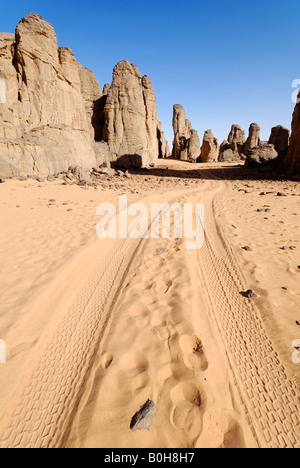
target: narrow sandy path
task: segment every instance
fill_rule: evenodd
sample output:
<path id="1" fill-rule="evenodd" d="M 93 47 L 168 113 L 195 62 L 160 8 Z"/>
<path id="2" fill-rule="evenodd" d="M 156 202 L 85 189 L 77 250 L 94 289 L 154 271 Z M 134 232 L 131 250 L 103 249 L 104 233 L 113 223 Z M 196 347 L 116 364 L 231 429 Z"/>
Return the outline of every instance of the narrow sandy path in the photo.
<path id="1" fill-rule="evenodd" d="M 5 430 L 0 436 L 2 447 L 116 446 L 175 447 L 230 446 L 299 447 L 299 400 L 272 344 L 268 339 L 258 312 L 252 302 L 240 296 L 246 286 L 225 236 L 221 221 L 215 222 L 214 201 L 224 189 L 222 182 L 206 181 L 199 190 L 171 193 L 164 202 L 204 201 L 206 213 L 206 243 L 199 252 L 185 251 L 182 240 L 117 240 L 108 243 L 105 254 L 97 259 L 98 265 L 90 277 L 86 279 L 76 299 L 57 329 L 35 358 L 34 372 L 22 377 L 22 390 L 16 389 L 1 420 Z M 159 409 L 151 433 L 129 433 L 130 418 L 148 398 L 154 399 Z M 152 198 L 145 203 L 157 201 Z"/>

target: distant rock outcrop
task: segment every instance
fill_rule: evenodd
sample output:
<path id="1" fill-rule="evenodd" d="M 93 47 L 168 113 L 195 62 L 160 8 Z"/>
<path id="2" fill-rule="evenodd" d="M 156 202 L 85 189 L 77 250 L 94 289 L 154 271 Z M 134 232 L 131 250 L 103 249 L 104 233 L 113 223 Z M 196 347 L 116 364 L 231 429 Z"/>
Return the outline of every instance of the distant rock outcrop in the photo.
<path id="1" fill-rule="evenodd" d="M 105 120 L 101 138 L 108 143 L 109 149 L 112 155 L 112 161 L 121 166 L 147 166 L 155 165 L 158 157 L 157 122 L 157 115 L 156 100 L 150 78 L 146 76 L 142 77 L 137 67 L 126 60 L 118 63 L 114 69 L 113 74 L 113 80 L 111 86 L 106 89 L 107 94 L 104 107 L 104 116 Z"/>
<path id="2" fill-rule="evenodd" d="M 232 125 L 231 130 L 228 137 L 228 140 L 223 141 L 223 142 L 220 146 L 219 161 L 224 161 L 228 162 L 233 161 L 238 161 L 243 159 L 242 150 L 243 146 L 245 143 L 245 133 L 240 126 L 236 125 Z"/>
<path id="3" fill-rule="evenodd" d="M 244 145 L 243 146 L 242 153 L 246 156 L 248 156 L 249 151 L 253 148 L 257 147 L 259 145 L 260 141 L 260 128 L 258 124 L 256 123 L 252 123 L 249 128 L 249 135 Z"/>
<path id="4" fill-rule="evenodd" d="M 214 162 L 218 160 L 219 152 L 219 147 L 218 140 L 214 137 L 212 132 L 211 130 L 207 130 L 204 135 L 203 142 L 201 149 L 200 161 L 203 162 Z"/>
<path id="5" fill-rule="evenodd" d="M 185 109 L 180 105 L 176 104 L 173 108 L 173 126 L 174 136 L 172 156 L 175 159 L 187 160 L 192 159 L 197 159 L 200 154 L 200 142 L 199 137 L 197 131 L 193 129 L 190 121 L 186 119 Z"/>
<path id="6" fill-rule="evenodd" d="M 273 144 L 275 148 L 275 150 L 279 153 L 289 146 L 290 132 L 288 129 L 280 125 L 277 126 L 272 128 L 270 137 L 269 142 L 269 144 Z"/>

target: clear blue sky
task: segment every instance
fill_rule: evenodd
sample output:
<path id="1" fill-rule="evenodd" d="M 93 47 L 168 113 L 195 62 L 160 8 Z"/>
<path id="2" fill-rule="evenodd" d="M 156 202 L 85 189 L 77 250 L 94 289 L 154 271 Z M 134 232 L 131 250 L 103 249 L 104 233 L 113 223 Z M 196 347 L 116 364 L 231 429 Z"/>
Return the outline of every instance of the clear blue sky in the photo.
<path id="1" fill-rule="evenodd" d="M 1 3 L 0 32 L 13 32 L 20 18 L 31 12 L 39 13 L 47 21 L 53 24 L 58 37 L 58 44 L 72 49 L 78 61 L 93 70 L 101 86 L 111 81 L 113 67 L 120 60 L 127 59 L 139 67 L 142 74 L 146 74 L 151 78 L 156 94 L 159 118 L 170 144 L 172 140 L 172 104 L 181 104 L 185 108 L 187 116 L 202 137 L 205 130 L 211 129 L 220 142 L 227 137 L 232 123 L 240 124 L 247 132 L 250 122 L 258 122 L 262 128 L 261 139 L 268 139 L 271 127 L 278 124 L 290 127 L 294 104 L 291 99 L 292 91 L 292 81 L 300 78 L 300 0 L 106 0 L 38 1 L 15 0 Z"/>

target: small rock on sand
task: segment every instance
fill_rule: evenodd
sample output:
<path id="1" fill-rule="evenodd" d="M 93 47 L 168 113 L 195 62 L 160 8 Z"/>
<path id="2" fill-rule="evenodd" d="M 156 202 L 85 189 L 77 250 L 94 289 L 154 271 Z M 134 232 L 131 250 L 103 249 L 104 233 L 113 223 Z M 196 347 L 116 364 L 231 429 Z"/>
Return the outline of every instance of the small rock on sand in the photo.
<path id="1" fill-rule="evenodd" d="M 278 196 L 285 197 L 289 196 L 288 195 L 282 192 L 278 192 L 277 195 Z"/>
<path id="2" fill-rule="evenodd" d="M 248 291 L 240 293 L 244 296 L 242 297 L 251 298 L 255 298 L 259 297 L 258 293 L 257 293 L 254 291 L 250 289 Z"/>
<path id="3" fill-rule="evenodd" d="M 141 407 L 141 408 L 133 417 L 130 425 L 130 429 L 134 431 L 139 430 L 141 431 L 146 429 L 150 431 L 153 421 L 154 418 L 157 412 L 157 409 L 153 401 L 149 400 Z"/>

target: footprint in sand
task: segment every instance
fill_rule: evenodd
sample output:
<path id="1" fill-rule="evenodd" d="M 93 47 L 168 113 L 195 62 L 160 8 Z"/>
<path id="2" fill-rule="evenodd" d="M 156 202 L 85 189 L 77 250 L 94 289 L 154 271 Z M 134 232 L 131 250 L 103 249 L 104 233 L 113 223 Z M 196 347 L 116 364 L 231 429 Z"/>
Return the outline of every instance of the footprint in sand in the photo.
<path id="1" fill-rule="evenodd" d="M 170 421 L 173 426 L 178 429 L 184 431 L 189 434 L 189 439 L 194 440 L 198 438 L 202 429 L 202 423 L 204 412 L 204 399 L 203 395 L 200 391 L 198 386 L 191 381 L 187 381 L 177 384 L 171 391 L 170 396 L 173 404 L 173 408 L 171 412 Z"/>
<path id="2" fill-rule="evenodd" d="M 208 362 L 206 358 L 201 340 L 197 336 L 193 335 L 182 335 L 179 340 L 179 343 L 182 350 L 184 362 L 188 368 L 199 369 L 203 371 L 207 370 L 208 366 Z"/>

